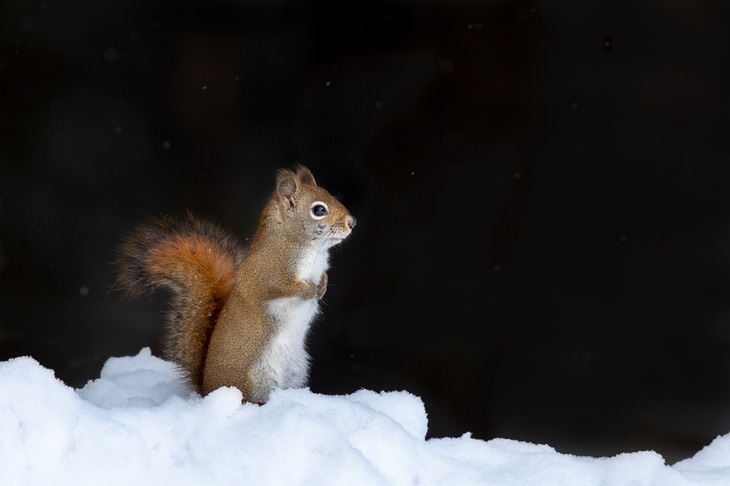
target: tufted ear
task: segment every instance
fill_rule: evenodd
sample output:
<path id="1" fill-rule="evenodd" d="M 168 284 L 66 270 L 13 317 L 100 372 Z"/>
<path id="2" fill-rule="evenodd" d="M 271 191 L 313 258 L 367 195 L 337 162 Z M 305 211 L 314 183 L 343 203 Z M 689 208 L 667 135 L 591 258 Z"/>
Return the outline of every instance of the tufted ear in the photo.
<path id="1" fill-rule="evenodd" d="M 315 179 L 311 171 L 303 165 L 299 165 L 297 169 L 297 173 L 296 174 L 299 179 L 303 184 L 307 184 L 316 186 L 317 184 Z"/>
<path id="2" fill-rule="evenodd" d="M 276 183 L 276 191 L 280 201 L 285 210 L 290 210 L 296 207 L 299 194 L 301 191 L 301 184 L 297 174 L 289 170 L 282 169 L 277 172 Z"/>

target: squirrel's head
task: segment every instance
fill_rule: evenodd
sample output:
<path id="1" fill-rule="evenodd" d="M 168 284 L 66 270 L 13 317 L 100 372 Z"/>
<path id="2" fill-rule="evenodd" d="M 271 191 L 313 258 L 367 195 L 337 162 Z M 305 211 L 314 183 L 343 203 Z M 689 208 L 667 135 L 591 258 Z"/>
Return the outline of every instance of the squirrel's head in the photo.
<path id="1" fill-rule="evenodd" d="M 349 236 L 356 224 L 356 220 L 342 204 L 324 189 L 318 186 L 310 170 L 303 166 L 299 166 L 296 172 L 284 169 L 278 171 L 276 181 L 276 199 L 285 224 L 302 232 L 305 237 L 313 242 L 321 243 L 328 247 L 334 246 Z"/>

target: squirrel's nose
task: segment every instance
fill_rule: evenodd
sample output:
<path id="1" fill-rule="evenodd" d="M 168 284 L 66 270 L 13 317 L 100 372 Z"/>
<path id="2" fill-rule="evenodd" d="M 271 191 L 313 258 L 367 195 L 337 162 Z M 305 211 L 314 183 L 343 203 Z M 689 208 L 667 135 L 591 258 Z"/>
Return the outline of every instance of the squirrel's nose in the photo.
<path id="1" fill-rule="evenodd" d="M 357 222 L 355 218 L 353 216 L 349 215 L 346 218 L 346 223 L 349 229 L 351 230 L 355 227 Z"/>

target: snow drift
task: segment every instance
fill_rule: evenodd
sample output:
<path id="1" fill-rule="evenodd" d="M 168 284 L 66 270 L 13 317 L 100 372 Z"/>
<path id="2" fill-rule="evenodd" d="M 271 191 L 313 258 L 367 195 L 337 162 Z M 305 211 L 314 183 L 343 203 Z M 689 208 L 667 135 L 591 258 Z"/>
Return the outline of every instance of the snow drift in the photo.
<path id="1" fill-rule="evenodd" d="M 503 439 L 484 441 L 469 437 L 426 440 L 427 417 L 422 400 L 406 392 L 378 393 L 363 390 L 348 396 L 322 396 L 303 389 L 275 392 L 266 405 L 242 404 L 239 390 L 225 387 L 202 398 L 186 390 L 173 364 L 151 356 L 149 349 L 144 349 L 135 357 L 109 358 L 98 379 L 75 391 L 31 358 L 19 358 L 0 363 L 0 485 L 168 484 L 343 485 L 542 485 L 730 485 L 730 435 L 720 437 L 692 458 L 669 467 L 656 452 L 628 453 L 609 458 L 579 457 L 558 453 L 550 447 Z"/>

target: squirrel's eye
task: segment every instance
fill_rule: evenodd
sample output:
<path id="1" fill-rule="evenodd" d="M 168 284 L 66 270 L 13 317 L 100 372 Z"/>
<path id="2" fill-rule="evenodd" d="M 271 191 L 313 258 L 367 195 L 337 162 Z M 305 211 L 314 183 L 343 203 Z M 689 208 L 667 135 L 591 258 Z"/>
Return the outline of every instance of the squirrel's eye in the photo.
<path id="1" fill-rule="evenodd" d="M 325 217 L 328 213 L 328 209 L 326 204 L 322 202 L 318 201 L 312 204 L 310 208 L 311 215 L 315 219 L 321 219 Z"/>

